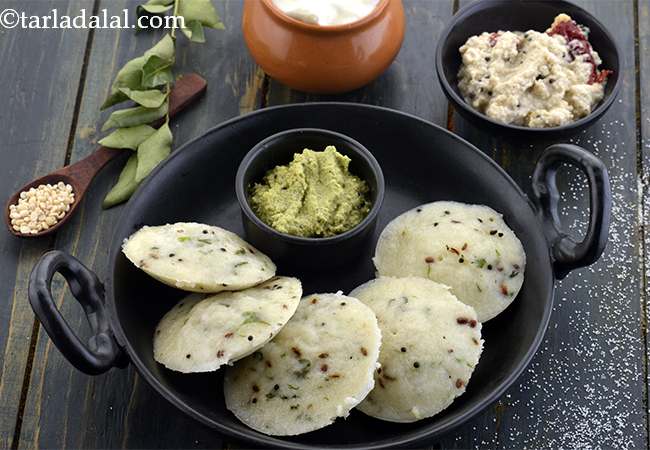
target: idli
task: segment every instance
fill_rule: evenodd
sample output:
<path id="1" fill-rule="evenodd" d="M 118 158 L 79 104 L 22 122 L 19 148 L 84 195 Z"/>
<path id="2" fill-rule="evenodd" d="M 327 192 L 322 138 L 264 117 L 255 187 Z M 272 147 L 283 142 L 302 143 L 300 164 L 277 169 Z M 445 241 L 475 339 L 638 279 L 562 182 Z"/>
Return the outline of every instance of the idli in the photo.
<path id="1" fill-rule="evenodd" d="M 500 214 L 487 206 L 441 201 L 420 206 L 402 214 L 390 222 L 382 232 L 377 244 L 374 262 L 378 275 L 399 277 L 414 276 L 426 278 L 450 286 L 452 292 L 458 299 L 474 308 L 480 321 L 484 322 L 498 315 L 515 299 L 523 283 L 526 258 L 522 244 L 514 233 L 507 225 Z"/>
<path id="2" fill-rule="evenodd" d="M 213 371 L 224 365 L 253 353 L 276 335 L 281 328 L 288 322 L 298 306 L 302 292 L 301 282 L 294 278 L 276 277 L 258 286 L 237 292 L 224 292 L 208 297 L 198 294 L 193 294 L 182 300 L 164 316 L 156 328 L 154 336 L 154 359 L 170 369 L 184 373 Z"/>
<path id="3" fill-rule="evenodd" d="M 219 227 L 195 223 L 177 223 L 158 226 L 145 226 L 124 241 L 122 249 L 127 258 L 135 265 L 154 278 L 170 286 L 191 292 L 212 293 L 226 290 L 233 291 L 248 288 L 269 279 L 275 275 L 276 267 L 268 257 L 233 233 Z"/>
<path id="4" fill-rule="evenodd" d="M 382 334 L 382 343 L 379 359 L 380 367 L 375 370 L 375 388 L 357 408 L 369 416 L 392 422 L 412 422 L 433 416 L 448 407 L 456 397 L 464 392 L 482 351 L 481 326 L 473 309 L 459 301 L 449 291 L 448 287 L 423 278 L 410 277 L 404 278 L 380 277 L 356 288 L 350 294 L 369 306 L 376 315 Z"/>
<path id="5" fill-rule="evenodd" d="M 375 316 L 372 310 L 356 299 L 339 294 L 314 294 L 302 299 L 295 314 L 278 335 L 259 351 L 237 363 L 226 371 L 224 390 L 226 406 L 240 420 L 251 428 L 269 435 L 297 435 L 322 428 L 334 422 L 337 417 L 346 417 L 351 409 L 361 402 L 374 386 L 373 373 L 376 367 L 381 337 Z"/>

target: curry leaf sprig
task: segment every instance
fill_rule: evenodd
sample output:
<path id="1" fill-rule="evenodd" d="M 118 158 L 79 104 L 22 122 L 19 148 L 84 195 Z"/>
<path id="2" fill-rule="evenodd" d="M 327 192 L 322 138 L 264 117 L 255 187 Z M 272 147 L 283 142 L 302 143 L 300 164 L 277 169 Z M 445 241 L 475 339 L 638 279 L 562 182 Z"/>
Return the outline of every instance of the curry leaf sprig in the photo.
<path id="1" fill-rule="evenodd" d="M 171 22 L 175 26 L 157 44 L 140 56 L 129 61 L 119 70 L 113 83 L 109 94 L 101 108 L 103 110 L 126 101 L 134 102 L 135 106 L 114 111 L 103 125 L 102 131 L 114 130 L 98 142 L 106 147 L 134 150 L 134 152 L 127 161 L 116 183 L 106 196 L 103 203 L 104 208 L 109 208 L 128 200 L 138 186 L 158 164 L 168 157 L 172 150 L 173 137 L 169 124 L 169 97 L 174 79 L 173 68 L 175 61 L 176 26 L 192 42 L 205 42 L 204 27 L 223 29 L 223 25 L 210 0 L 150 0 L 137 7 L 139 14 L 165 14 L 171 11 L 178 19 Z M 162 120 L 162 125 L 157 129 L 148 124 Z"/>

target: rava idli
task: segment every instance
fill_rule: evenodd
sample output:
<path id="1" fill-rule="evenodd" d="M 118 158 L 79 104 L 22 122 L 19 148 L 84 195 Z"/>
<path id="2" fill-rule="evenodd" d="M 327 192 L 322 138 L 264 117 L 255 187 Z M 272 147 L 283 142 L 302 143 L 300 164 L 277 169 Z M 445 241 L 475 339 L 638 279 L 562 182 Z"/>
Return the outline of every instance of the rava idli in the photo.
<path id="1" fill-rule="evenodd" d="M 274 337 L 293 315 L 299 303 L 302 292 L 301 282 L 294 278 L 276 277 L 258 286 L 237 292 L 224 292 L 208 297 L 198 294 L 193 294 L 182 300 L 161 319 L 154 334 L 154 359 L 170 369 L 184 373 L 214 371 L 223 365 L 244 357 L 252 353 Z"/>
<path id="2" fill-rule="evenodd" d="M 374 388 L 373 373 L 377 366 L 381 336 L 377 322 L 372 310 L 356 299 L 339 294 L 315 294 L 303 298 L 295 314 L 278 335 L 260 350 L 227 370 L 224 387 L 226 406 L 240 420 L 251 428 L 269 435 L 295 435 L 319 429 L 333 423 L 337 417 L 344 417 Z"/>
<path id="3" fill-rule="evenodd" d="M 486 206 L 441 201 L 420 206 L 402 214 L 390 222 L 382 232 L 378 241 L 374 261 L 378 275 L 399 277 L 410 276 L 424 277 L 451 287 L 451 291 L 458 299 L 474 308 L 480 321 L 484 322 L 498 315 L 515 299 L 523 283 L 526 258 L 522 244 L 511 229 L 506 224 L 499 213 Z"/>
<path id="4" fill-rule="evenodd" d="M 350 294 L 368 305 L 376 315 L 382 334 L 382 342 L 379 360 L 380 366 L 375 372 L 375 388 L 357 408 L 371 417 L 393 422 L 412 422 L 433 416 L 448 407 L 456 397 L 464 392 L 482 351 L 481 326 L 473 309 L 459 301 L 449 291 L 448 287 L 423 278 L 410 277 L 404 278 L 380 277 L 356 288 Z"/>
<path id="5" fill-rule="evenodd" d="M 154 278 L 170 286 L 191 292 L 212 293 L 228 290 L 233 291 L 248 288 L 269 279 L 275 275 L 276 267 L 268 257 L 233 233 L 219 227 L 196 223 L 177 223 L 158 226 L 145 226 L 124 241 L 122 249 L 127 258 L 138 267 Z"/>

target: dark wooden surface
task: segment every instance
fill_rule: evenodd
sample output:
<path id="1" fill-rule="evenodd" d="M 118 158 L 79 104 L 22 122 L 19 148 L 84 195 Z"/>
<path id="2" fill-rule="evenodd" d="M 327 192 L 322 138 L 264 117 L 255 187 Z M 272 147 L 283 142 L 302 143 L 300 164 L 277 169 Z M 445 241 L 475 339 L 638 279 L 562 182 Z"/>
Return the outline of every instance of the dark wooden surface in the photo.
<path id="1" fill-rule="evenodd" d="M 500 400 L 460 428 L 429 444 L 434 448 L 610 447 L 643 448 L 648 444 L 648 371 L 646 255 L 650 248 L 645 225 L 650 217 L 648 170 L 650 164 L 650 40 L 650 0 L 578 0 L 613 32 L 624 54 L 623 90 L 611 110 L 585 133 L 571 140 L 599 155 L 609 168 L 614 196 L 614 212 L 609 247 L 596 265 L 573 273 L 559 284 L 552 320 L 544 342 L 527 371 Z M 120 208 L 102 212 L 100 203 L 119 170 L 119 164 L 111 164 L 92 185 L 76 216 L 51 239 L 18 241 L 4 229 L 0 234 L 0 448 L 194 448 L 245 447 L 189 419 L 157 395 L 130 367 L 92 378 L 78 372 L 66 362 L 35 321 L 26 297 L 27 278 L 34 263 L 45 250 L 56 248 L 71 252 L 105 279 L 112 230 L 119 219 Z M 124 62 L 145 50 L 160 36 L 156 33 L 133 34 L 132 30 L 0 30 L 0 104 L 1 193 L 3 199 L 28 180 L 92 153 L 99 135 L 98 126 L 105 117 L 98 110 L 115 73 Z M 181 71 L 197 71 L 209 81 L 206 97 L 174 123 L 175 147 L 224 120 L 268 105 L 327 99 L 377 104 L 410 112 L 461 134 L 499 162 L 527 192 L 534 162 L 547 143 L 517 142 L 485 135 L 450 111 L 434 74 L 433 56 L 437 35 L 463 0 L 404 0 L 408 18 L 407 36 L 397 60 L 381 78 L 364 89 L 339 97 L 314 97 L 294 92 L 266 77 L 248 55 L 240 33 L 241 3 L 236 0 L 215 1 L 226 25 L 226 31 L 208 31 L 206 45 L 180 44 L 178 59 Z M 559 179 L 563 192 L 563 222 L 577 235 L 584 228 L 588 203 L 582 177 L 569 167 Z M 3 1 L 0 5 L 42 14 L 53 8 L 73 14 L 81 8 L 117 12 L 136 3 L 130 0 Z M 86 337 L 88 331 L 79 307 L 58 279 L 54 295 L 67 320 Z"/>

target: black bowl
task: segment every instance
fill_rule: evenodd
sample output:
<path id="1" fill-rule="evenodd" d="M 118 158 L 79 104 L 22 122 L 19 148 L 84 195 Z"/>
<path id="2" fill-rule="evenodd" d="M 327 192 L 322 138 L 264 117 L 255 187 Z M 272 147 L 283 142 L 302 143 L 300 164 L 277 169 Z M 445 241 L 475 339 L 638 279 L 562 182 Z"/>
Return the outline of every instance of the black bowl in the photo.
<path id="1" fill-rule="evenodd" d="M 238 169 L 235 181 L 235 189 L 241 209 L 245 234 L 248 241 L 281 265 L 281 269 L 320 269 L 340 266 L 367 252 L 363 251 L 370 247 L 379 212 L 383 201 L 385 186 L 383 174 L 378 162 L 366 148 L 356 140 L 342 134 L 322 129 L 304 128 L 284 131 L 268 137 L 255 145 L 243 159 Z M 306 148 L 319 151 L 329 145 L 334 145 L 338 152 L 350 158 L 350 172 L 368 183 L 370 190 L 371 209 L 366 217 L 357 225 L 348 231 L 334 236 L 318 238 L 302 237 L 279 232 L 261 220 L 253 211 L 249 202 L 250 185 L 260 181 L 268 171 L 279 165 L 285 165 L 291 162 L 295 154 Z"/>
<path id="2" fill-rule="evenodd" d="M 620 89 L 620 52 L 614 39 L 601 23 L 585 10 L 567 1 L 527 0 L 483 0 L 472 3 L 458 12 L 441 34 L 436 51 L 436 69 L 440 82 L 447 97 L 463 117 L 478 127 L 502 134 L 506 132 L 515 137 L 530 137 L 537 138 L 566 136 L 573 134 L 590 125 L 606 112 L 615 99 Z M 464 99 L 458 87 L 457 75 L 461 65 L 459 49 L 470 36 L 501 30 L 508 31 L 546 30 L 556 15 L 561 13 L 569 14 L 577 23 L 587 26 L 590 30 L 589 40 L 594 50 L 598 52 L 602 60 L 601 68 L 613 70 L 608 79 L 603 100 L 589 115 L 569 124 L 557 127 L 543 128 L 534 128 L 505 124 L 492 119 L 471 107 Z"/>

